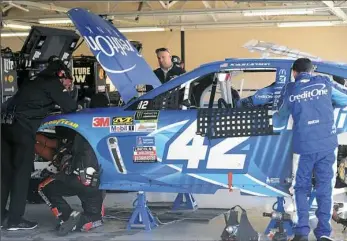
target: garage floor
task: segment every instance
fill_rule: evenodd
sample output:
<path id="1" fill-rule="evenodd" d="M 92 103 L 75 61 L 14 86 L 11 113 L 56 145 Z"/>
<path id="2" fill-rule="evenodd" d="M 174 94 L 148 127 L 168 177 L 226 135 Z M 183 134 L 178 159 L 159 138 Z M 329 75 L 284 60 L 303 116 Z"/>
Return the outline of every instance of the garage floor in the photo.
<path id="1" fill-rule="evenodd" d="M 94 230 L 88 233 L 73 233 L 63 238 L 56 236 L 53 230 L 57 222 L 45 204 L 28 205 L 26 216 L 29 220 L 35 220 L 39 222 L 39 228 L 31 231 L 11 232 L 1 231 L 1 240 L 33 240 L 37 241 L 46 240 L 69 240 L 73 241 L 86 240 L 172 240 L 219 240 L 224 227 L 224 218 L 221 214 L 208 222 L 196 221 L 181 221 L 160 226 L 149 232 L 141 230 L 127 231 L 125 228 L 127 223 L 125 221 L 114 219 L 117 218 L 121 219 L 127 216 L 123 214 L 116 215 L 116 211 L 120 208 L 130 208 L 134 199 L 136 198 L 136 193 L 124 193 L 120 194 L 108 194 L 105 200 L 106 210 L 106 215 L 114 217 L 105 220 L 105 225 Z M 248 217 L 251 223 L 257 232 L 262 233 L 271 219 L 262 217 L 262 212 L 270 211 L 273 203 L 274 199 L 270 198 L 259 198 L 243 196 L 239 196 L 237 190 L 231 193 L 222 191 L 212 196 L 210 195 L 194 195 L 201 209 L 210 208 L 222 208 L 215 213 L 221 213 L 237 204 L 247 209 Z M 159 194 L 147 193 L 148 201 L 167 202 L 174 200 L 175 194 Z M 334 236 L 337 241 L 347 240 L 347 233 L 342 233 L 342 227 L 333 222 L 334 232 Z M 74 208 L 79 209 L 79 201 L 75 198 L 67 198 Z M 340 194 L 334 197 L 336 201 L 346 201 L 346 194 Z M 288 200 L 285 206 L 290 210 L 292 201 Z M 269 240 L 263 234 L 259 240 Z M 311 220 L 313 225 L 315 220 Z M 315 240 L 313 236 L 310 240 Z"/>

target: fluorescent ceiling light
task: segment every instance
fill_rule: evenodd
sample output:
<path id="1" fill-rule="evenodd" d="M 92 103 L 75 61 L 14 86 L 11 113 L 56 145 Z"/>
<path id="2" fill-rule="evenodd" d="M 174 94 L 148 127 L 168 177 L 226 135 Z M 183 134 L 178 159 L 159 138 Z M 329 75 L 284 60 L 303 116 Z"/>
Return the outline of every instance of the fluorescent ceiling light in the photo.
<path id="1" fill-rule="evenodd" d="M 1 33 L 1 37 L 13 37 L 28 36 L 29 34 L 29 32 L 6 32 L 4 33 L 5 32 Z"/>
<path id="2" fill-rule="evenodd" d="M 281 15 L 296 15 L 313 14 L 314 12 L 314 10 L 308 9 L 285 9 L 281 10 L 264 10 L 244 11 L 242 12 L 244 16 L 264 16 Z"/>
<path id="3" fill-rule="evenodd" d="M 120 28 L 119 31 L 122 32 L 128 33 L 135 32 L 146 32 L 161 31 L 165 31 L 165 28 L 147 27 L 138 27 L 136 28 Z M 29 34 L 29 32 L 5 32 L 1 33 L 1 37 L 11 37 L 28 36 Z"/>
<path id="4" fill-rule="evenodd" d="M 7 28 L 23 29 L 31 29 L 31 26 L 27 25 L 25 25 L 14 23 L 4 23 L 4 27 Z"/>
<path id="5" fill-rule="evenodd" d="M 41 24 L 70 24 L 73 22 L 69 19 L 40 19 L 39 22 Z"/>
<path id="6" fill-rule="evenodd" d="M 333 26 L 343 22 L 333 21 L 317 21 L 315 22 L 290 22 L 278 23 L 277 26 L 280 27 L 311 27 L 328 26 Z"/>
<path id="7" fill-rule="evenodd" d="M 120 28 L 118 29 L 119 31 L 124 33 L 139 32 L 150 32 L 165 31 L 165 28 L 149 27 L 136 27 L 132 28 Z"/>

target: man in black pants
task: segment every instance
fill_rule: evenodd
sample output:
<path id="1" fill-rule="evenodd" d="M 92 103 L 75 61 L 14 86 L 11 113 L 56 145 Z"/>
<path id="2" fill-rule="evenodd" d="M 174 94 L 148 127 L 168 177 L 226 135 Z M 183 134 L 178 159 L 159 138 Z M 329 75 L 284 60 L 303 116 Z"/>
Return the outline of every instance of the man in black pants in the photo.
<path id="1" fill-rule="evenodd" d="M 71 82 L 72 77 L 68 69 L 63 62 L 54 57 L 50 59 L 48 67 L 37 75 L 23 82 L 17 92 L 6 104 L 5 108 L 2 108 L 1 119 L 2 126 L 1 139 L 1 149 L 2 147 L 1 160 L 1 228 L 6 218 L 7 220 L 7 230 L 12 231 L 27 229 L 33 229 L 37 227 L 37 223 L 28 221 L 22 218 L 25 211 L 26 201 L 34 158 L 34 151 L 36 131 L 44 118 L 54 109 L 56 105 L 59 105 L 63 113 L 73 112 L 77 110 L 77 104 L 70 96 L 64 84 Z M 6 205 L 10 194 L 9 211 L 6 210 Z"/>
<path id="2" fill-rule="evenodd" d="M 58 235 L 63 236 L 72 231 L 88 231 L 103 224 L 102 219 L 102 208 L 104 196 L 104 192 L 99 189 L 99 184 L 100 168 L 95 153 L 87 140 L 77 133 L 72 142 L 62 146 L 58 152 L 54 157 L 52 162 L 58 168 L 59 172 L 43 181 L 39 186 L 38 192 L 59 221 L 58 230 Z M 77 195 L 81 201 L 84 212 L 80 213 L 72 210 L 68 203 L 64 200 L 63 196 L 74 196 Z M 91 108 L 105 107 L 109 104 L 104 94 L 96 94 L 91 99 Z"/>

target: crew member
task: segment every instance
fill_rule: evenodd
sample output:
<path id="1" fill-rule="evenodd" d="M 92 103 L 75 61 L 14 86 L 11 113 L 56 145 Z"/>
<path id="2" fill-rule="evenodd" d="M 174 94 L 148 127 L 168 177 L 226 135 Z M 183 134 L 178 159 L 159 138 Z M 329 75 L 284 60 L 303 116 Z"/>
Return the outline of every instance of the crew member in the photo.
<path id="1" fill-rule="evenodd" d="M 52 213 L 59 219 L 58 234 L 62 236 L 73 230 L 88 231 L 92 228 L 102 225 L 102 213 L 103 193 L 99 188 L 99 181 L 100 169 L 94 152 L 88 142 L 80 134 L 76 134 L 73 143 L 68 143 L 60 149 L 53 159 L 53 164 L 58 168 L 59 172 L 43 181 L 39 186 L 38 192 L 46 203 L 51 209 Z M 80 199 L 84 210 L 83 214 L 72 210 L 68 203 L 64 200 L 63 196 L 74 196 L 77 195 Z"/>
<path id="2" fill-rule="evenodd" d="M 13 231 L 24 229 L 33 229 L 37 227 L 37 223 L 28 221 L 22 218 L 25 211 L 25 206 L 34 158 L 35 134 L 42 121 L 55 107 L 55 105 L 59 105 L 63 113 L 75 112 L 77 108 L 76 102 L 72 99 L 62 83 L 71 83 L 72 77 L 64 63 L 53 56 L 49 61 L 47 68 L 31 78 L 23 82 L 20 89 L 17 92 L 6 104 L 6 109 L 3 109 L 1 114 L 2 126 L 1 141 L 2 139 L 1 186 L 1 224 L 7 219 L 7 230 Z M 8 213 L 6 209 L 9 193 L 11 193 Z"/>
<path id="3" fill-rule="evenodd" d="M 52 163 L 58 168 L 59 172 L 43 181 L 39 186 L 38 192 L 54 214 L 59 219 L 59 224 L 57 230 L 59 235 L 63 236 L 73 230 L 80 231 L 87 231 L 102 225 L 103 201 L 105 194 L 102 190 L 99 190 L 99 184 L 100 168 L 95 154 L 88 141 L 77 133 L 73 139 L 73 143 L 69 142 L 60 147 L 56 154 L 53 158 Z M 74 196 L 77 195 L 80 199 L 84 210 L 83 214 L 72 210 L 68 203 L 64 200 L 63 196 Z M 91 108 L 96 108 L 107 107 L 109 103 L 107 98 L 103 93 L 98 93 L 91 97 Z M 67 135 L 71 136 L 72 132 Z"/>
<path id="4" fill-rule="evenodd" d="M 154 71 L 154 72 L 163 85 L 163 83 L 165 83 L 174 78 L 185 73 L 185 71 L 180 67 L 176 65 L 172 62 L 172 58 L 170 53 L 168 49 L 166 48 L 160 48 L 155 51 L 157 56 L 158 62 L 160 67 L 155 70 Z"/>
<path id="5" fill-rule="evenodd" d="M 293 128 L 293 152 L 295 153 L 294 160 L 298 160 L 295 176 L 293 183 L 294 193 L 294 200 L 297 212 L 298 219 L 295 223 L 294 231 L 295 235 L 293 241 L 307 241 L 310 232 L 309 221 L 309 205 L 307 197 L 311 194 L 312 184 L 312 176 L 314 173 L 316 185 L 316 196 L 318 207 L 316 214 L 318 220 L 318 224 L 314 231 L 317 240 L 322 241 L 334 240 L 330 237 L 331 229 L 330 221 L 333 208 L 332 191 L 335 182 L 337 151 L 338 144 L 335 124 L 334 123 L 334 111 L 333 106 L 347 106 L 347 91 L 331 81 L 328 77 L 322 76 L 312 76 L 313 65 L 309 59 L 305 58 L 299 58 L 293 64 L 292 68 L 295 81 L 287 84 L 283 89 L 279 103 L 279 110 L 275 114 L 280 118 L 292 115 L 294 123 Z"/>

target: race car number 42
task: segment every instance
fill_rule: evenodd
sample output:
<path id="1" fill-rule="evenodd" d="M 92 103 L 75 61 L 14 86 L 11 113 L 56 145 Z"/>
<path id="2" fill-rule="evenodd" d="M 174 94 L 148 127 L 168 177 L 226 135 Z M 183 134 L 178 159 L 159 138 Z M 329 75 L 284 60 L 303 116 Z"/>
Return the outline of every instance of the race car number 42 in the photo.
<path id="1" fill-rule="evenodd" d="M 169 147 L 166 159 L 169 160 L 187 160 L 187 168 L 198 168 L 200 160 L 205 160 L 208 149 L 208 145 L 204 145 L 204 137 L 195 134 L 197 124 L 195 120 L 188 128 L 173 141 Z M 224 154 L 248 139 L 250 137 L 241 137 L 237 138 L 227 138 L 214 146 L 210 148 L 207 160 L 206 169 L 236 169 L 240 170 L 244 169 L 246 157 L 246 154 Z M 191 146 L 187 144 L 191 142 Z"/>

